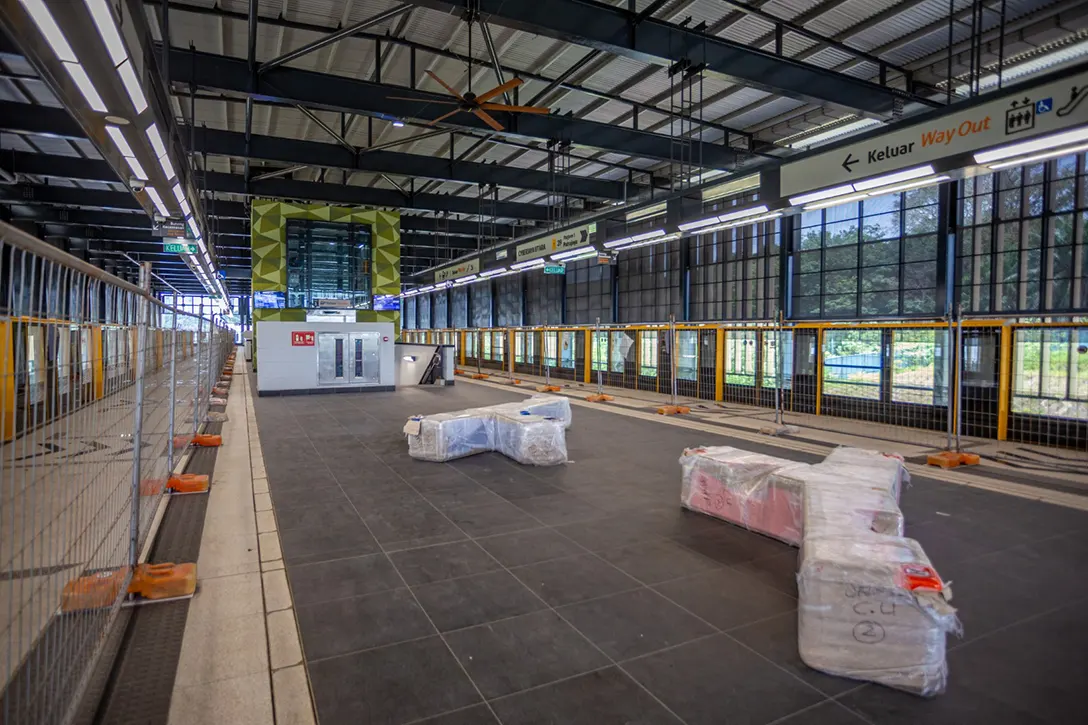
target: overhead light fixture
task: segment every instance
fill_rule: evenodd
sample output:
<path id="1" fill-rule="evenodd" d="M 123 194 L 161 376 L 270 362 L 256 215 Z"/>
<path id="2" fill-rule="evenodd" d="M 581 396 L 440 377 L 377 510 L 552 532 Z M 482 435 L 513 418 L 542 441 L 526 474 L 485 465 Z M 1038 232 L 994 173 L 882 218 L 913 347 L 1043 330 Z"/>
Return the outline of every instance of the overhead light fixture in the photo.
<path id="1" fill-rule="evenodd" d="M 1014 157 L 1050 150 L 1065 145 L 1088 141 L 1088 126 L 1019 143 L 1013 144 L 974 154 L 975 163 L 986 164 L 995 161 L 1000 161 Z"/>
<path id="2" fill-rule="evenodd" d="M 782 216 L 782 212 L 774 212 L 759 216 L 737 220 L 707 228 L 701 229 L 695 232 L 696 235 L 700 235 L 757 223 L 764 221 L 768 221 Z"/>
<path id="3" fill-rule="evenodd" d="M 662 236 L 657 236 L 650 238 L 645 238 L 641 240 L 632 241 L 625 246 L 616 247 L 614 251 L 624 251 L 636 248 L 668 242 L 677 239 L 681 236 L 680 233 L 673 233 Z"/>
<path id="4" fill-rule="evenodd" d="M 543 258 L 512 264 L 510 265 L 511 269 L 521 271 L 537 267 L 541 267 L 545 265 L 545 260 Z"/>
<path id="5" fill-rule="evenodd" d="M 456 285 L 466 284 L 478 278 L 479 275 L 473 274 L 458 279 L 453 282 Z"/>
<path id="6" fill-rule="evenodd" d="M 562 261 L 569 262 L 578 261 L 598 256 L 599 252 L 595 249 L 591 249 L 574 256 L 567 257 Z"/>
<path id="7" fill-rule="evenodd" d="M 401 128 L 405 126 L 404 122 L 400 120 L 395 120 L 391 123 L 394 127 Z"/>
<path id="8" fill-rule="evenodd" d="M 172 188 L 172 192 L 179 203 L 179 205 L 185 202 L 186 198 L 184 192 L 181 187 L 179 183 L 175 183 Z"/>
<path id="9" fill-rule="evenodd" d="M 760 187 L 761 181 L 761 177 L 759 173 L 755 173 L 741 178 L 727 181 L 705 190 L 701 194 L 702 201 L 705 203 L 713 201 L 727 196 L 731 196 Z"/>
<path id="10" fill-rule="evenodd" d="M 551 259 L 558 261 L 566 260 L 583 254 L 587 251 L 594 251 L 592 245 L 587 245 L 557 253 L 551 255 Z"/>
<path id="11" fill-rule="evenodd" d="M 78 64 L 78 59 L 62 32 L 42 0 L 18 0 L 31 17 L 37 27 L 60 61 L 67 64 Z"/>
<path id="12" fill-rule="evenodd" d="M 84 0 L 101 37 L 106 47 L 114 66 L 118 66 L 127 59 L 127 53 L 113 17 L 106 0 Z"/>
<path id="13" fill-rule="evenodd" d="M 107 133 L 120 152 L 122 156 L 129 157 L 133 157 L 135 154 L 119 128 L 115 126 L 106 126 L 105 128 Z"/>
<path id="14" fill-rule="evenodd" d="M 160 133 L 155 123 L 153 123 L 146 129 L 145 133 L 157 157 L 166 155 L 166 150 Z"/>
<path id="15" fill-rule="evenodd" d="M 133 105 L 137 114 L 141 114 L 149 106 L 139 81 L 133 68 L 131 60 L 126 59 L 124 63 L 117 67 L 117 71 Z"/>
<path id="16" fill-rule="evenodd" d="M 81 64 L 64 62 L 63 66 L 78 88 L 89 106 L 95 111 L 101 113 L 105 113 L 109 110 Z"/>
<path id="17" fill-rule="evenodd" d="M 992 170 L 998 170 L 1011 167 L 1025 165 L 1057 157 L 1080 152 L 1088 150 L 1088 144 L 1081 145 L 1054 150 L 1026 157 L 1020 157 L 1012 160 L 994 164 L 990 164 L 988 168 Z"/>
<path id="18" fill-rule="evenodd" d="M 863 199 L 869 197 L 869 193 L 859 193 L 825 200 L 805 205 L 802 210 L 806 212 L 822 209 Z"/>
<path id="19" fill-rule="evenodd" d="M 932 165 L 925 165 L 892 173 L 852 183 L 855 191 L 867 191 L 879 187 L 906 181 L 935 174 Z"/>
<path id="20" fill-rule="evenodd" d="M 134 157 L 125 156 L 124 158 L 126 162 L 136 178 L 146 182 L 149 178 L 139 161 Z"/>
<path id="21" fill-rule="evenodd" d="M 780 140 L 779 143 L 794 148 L 807 148 L 838 137 L 852 134 L 856 132 L 881 125 L 882 121 L 874 119 L 865 118 L 845 123 L 840 119 L 810 130 Z M 820 128 L 828 129 L 814 133 L 811 132 Z"/>
<path id="22" fill-rule="evenodd" d="M 768 208 L 765 204 L 759 206 L 727 213 L 719 216 L 718 221 L 723 223 L 738 219 L 768 213 Z"/>
<path id="23" fill-rule="evenodd" d="M 187 199 L 183 199 L 179 202 L 184 216 L 188 218 L 192 216 L 192 211 Z"/>
<path id="24" fill-rule="evenodd" d="M 677 226 L 682 231 L 690 231 L 704 227 L 713 225 L 719 222 L 718 216 L 715 216 L 695 221 L 682 223 Z"/>
<path id="25" fill-rule="evenodd" d="M 657 229 L 652 231 L 638 234 L 631 236 L 615 240 L 605 242 L 603 246 L 607 249 L 610 249 L 640 241 L 657 238 L 665 235 L 665 229 Z"/>
<path id="26" fill-rule="evenodd" d="M 665 202 L 661 202 L 642 209 L 630 212 L 625 215 L 625 221 L 629 223 L 650 218 L 664 214 L 667 210 L 667 206 Z"/>
<path id="27" fill-rule="evenodd" d="M 164 218 L 168 218 L 172 215 L 169 210 L 165 205 L 158 191 L 154 187 L 148 186 L 145 190 L 148 195 L 152 200 L 156 208 Z"/>
<path id="28" fill-rule="evenodd" d="M 850 193 L 855 190 L 852 184 L 847 184 L 840 186 L 834 187 L 789 198 L 789 202 L 791 206 L 798 206 L 806 204 L 810 202 L 820 201 L 825 199 Z"/>
<path id="29" fill-rule="evenodd" d="M 509 271 L 505 266 L 500 268 L 494 269 L 481 272 L 479 276 L 482 278 L 492 277 Z"/>
<path id="30" fill-rule="evenodd" d="M 882 188 L 868 192 L 868 196 L 873 197 L 931 185 L 951 179 L 946 175 L 937 175 L 909 182 L 886 188 Z"/>

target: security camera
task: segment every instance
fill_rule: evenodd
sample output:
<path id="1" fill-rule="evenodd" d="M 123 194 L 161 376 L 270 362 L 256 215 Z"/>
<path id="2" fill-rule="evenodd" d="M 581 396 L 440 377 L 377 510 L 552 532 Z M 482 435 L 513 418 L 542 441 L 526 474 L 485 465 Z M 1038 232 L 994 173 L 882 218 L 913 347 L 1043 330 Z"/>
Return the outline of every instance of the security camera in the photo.
<path id="1" fill-rule="evenodd" d="M 130 188 L 135 192 L 140 192 L 145 188 L 146 182 L 136 177 L 130 177 L 129 182 Z"/>

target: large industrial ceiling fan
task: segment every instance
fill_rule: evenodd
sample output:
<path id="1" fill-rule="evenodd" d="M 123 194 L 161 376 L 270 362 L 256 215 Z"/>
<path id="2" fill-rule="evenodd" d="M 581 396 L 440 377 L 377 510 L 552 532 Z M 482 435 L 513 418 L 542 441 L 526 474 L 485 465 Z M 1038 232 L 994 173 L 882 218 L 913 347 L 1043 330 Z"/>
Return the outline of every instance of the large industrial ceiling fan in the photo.
<path id="1" fill-rule="evenodd" d="M 428 69 L 426 73 L 437 82 L 451 95 L 457 99 L 456 101 L 431 101 L 436 104 L 457 106 L 457 108 L 427 123 L 432 126 L 458 113 L 464 112 L 471 113 L 485 122 L 496 131 L 504 131 L 504 127 L 487 112 L 496 111 L 517 113 L 550 114 L 550 109 L 545 107 L 514 105 L 488 102 L 493 98 L 508 92 L 521 85 L 524 81 L 519 78 L 512 79 L 484 93 L 477 95 L 469 91 L 462 95 Z M 391 96 L 388 98 L 396 100 L 419 101 L 419 98 Z"/>

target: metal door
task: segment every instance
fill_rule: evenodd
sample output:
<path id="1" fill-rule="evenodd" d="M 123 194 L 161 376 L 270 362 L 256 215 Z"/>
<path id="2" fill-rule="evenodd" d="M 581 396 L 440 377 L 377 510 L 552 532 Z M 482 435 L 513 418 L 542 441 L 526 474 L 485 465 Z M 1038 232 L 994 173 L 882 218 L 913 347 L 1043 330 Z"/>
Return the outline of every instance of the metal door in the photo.
<path id="1" fill-rule="evenodd" d="M 317 334 L 318 360 L 318 383 L 324 385 L 345 383 L 349 381 L 348 371 L 346 360 L 347 335 L 340 333 L 334 333 L 322 332 Z"/>
<path id="2" fill-rule="evenodd" d="M 376 332 L 358 332 L 351 334 L 352 366 L 352 380 L 357 383 L 368 385 L 376 385 L 380 383 L 380 334 Z"/>
<path id="3" fill-rule="evenodd" d="M 380 384 L 380 332 L 356 332 L 354 333 L 318 333 L 317 338 L 319 375 L 318 382 L 322 385 L 346 384 L 375 385 Z"/>

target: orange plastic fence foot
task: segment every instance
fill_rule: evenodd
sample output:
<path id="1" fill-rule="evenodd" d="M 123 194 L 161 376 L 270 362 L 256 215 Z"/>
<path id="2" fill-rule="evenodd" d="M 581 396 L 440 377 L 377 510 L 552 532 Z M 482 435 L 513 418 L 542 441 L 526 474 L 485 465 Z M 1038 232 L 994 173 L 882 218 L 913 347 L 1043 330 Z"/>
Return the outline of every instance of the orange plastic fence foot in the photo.
<path id="1" fill-rule="evenodd" d="M 951 451 L 945 451 L 935 454 L 931 454 L 927 456 L 927 464 L 940 467 L 946 469 L 957 467 L 961 465 L 978 465 L 980 462 L 980 456 L 976 454 Z"/>
<path id="2" fill-rule="evenodd" d="M 613 396 L 606 394 L 594 394 L 586 397 L 586 401 L 591 402 L 606 402 L 614 400 Z"/>
<path id="3" fill-rule="evenodd" d="M 80 577 L 67 583 L 62 590 L 61 611 L 68 612 L 103 608 L 113 605 L 121 591 L 128 569 L 125 567 L 117 570 L 101 572 Z"/>
<path id="4" fill-rule="evenodd" d="M 180 474 L 170 477 L 168 484 L 171 491 L 175 493 L 198 493 L 209 491 L 210 481 L 209 476 L 205 474 Z"/>
<path id="5" fill-rule="evenodd" d="M 479 373 L 471 375 L 472 379 L 481 380 L 485 380 L 489 378 L 488 374 Z"/>
<path id="6" fill-rule="evenodd" d="M 510 386 L 511 385 L 520 385 L 522 380 L 514 378 L 509 381 Z"/>
<path id="7" fill-rule="evenodd" d="M 545 385 L 537 388 L 537 392 L 560 392 L 561 390 L 560 386 L 550 385 Z"/>
<path id="8" fill-rule="evenodd" d="M 673 415 L 690 414 L 690 408 L 686 406 L 680 406 L 666 405 L 657 408 L 657 413 L 663 415 Z"/>
<path id="9" fill-rule="evenodd" d="M 151 600 L 186 596 L 194 593 L 196 586 L 196 563 L 179 564 L 169 563 L 160 564 L 142 564 L 137 567 L 130 582 L 128 592 Z"/>
<path id="10" fill-rule="evenodd" d="M 226 396 L 229 392 L 227 388 L 220 386 L 216 386 L 212 388 L 212 393 L 217 396 Z"/>
<path id="11" fill-rule="evenodd" d="M 199 434 L 193 437 L 193 445 L 201 447 L 219 447 L 222 443 L 222 436 L 217 434 Z"/>

